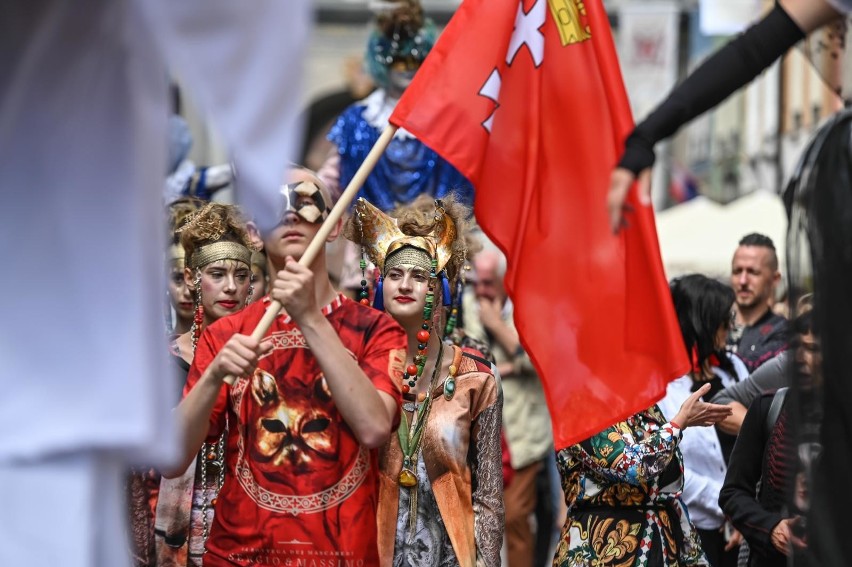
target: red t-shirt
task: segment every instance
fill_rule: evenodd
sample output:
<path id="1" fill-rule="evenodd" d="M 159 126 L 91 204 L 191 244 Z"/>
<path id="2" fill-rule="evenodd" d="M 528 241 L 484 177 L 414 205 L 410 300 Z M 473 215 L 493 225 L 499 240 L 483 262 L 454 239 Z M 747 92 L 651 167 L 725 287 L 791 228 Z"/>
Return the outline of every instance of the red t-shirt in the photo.
<path id="1" fill-rule="evenodd" d="M 261 359 L 252 377 L 239 379 L 233 387 L 224 386 L 210 417 L 210 438 L 218 437 L 228 422 L 225 481 L 215 505 L 215 514 L 204 559 L 205 566 L 236 565 L 377 566 L 376 527 L 378 468 L 376 452 L 362 448 L 336 409 L 321 370 L 298 328 L 288 317 L 279 314 L 264 341 L 272 341 L 275 350 Z M 340 296 L 322 310 L 344 344 L 377 390 L 388 393 L 401 403 L 400 384 L 407 342 L 404 330 L 389 316 Z M 212 324 L 200 337 L 184 394 L 193 387 L 216 354 L 234 333 L 251 334 L 270 303 L 267 299 Z"/>

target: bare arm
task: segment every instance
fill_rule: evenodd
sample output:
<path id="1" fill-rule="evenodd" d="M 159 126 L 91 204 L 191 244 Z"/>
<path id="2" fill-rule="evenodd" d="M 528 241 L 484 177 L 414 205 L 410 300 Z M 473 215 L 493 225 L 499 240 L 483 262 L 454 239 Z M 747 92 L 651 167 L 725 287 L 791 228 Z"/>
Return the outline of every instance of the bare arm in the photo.
<path id="1" fill-rule="evenodd" d="M 748 406 L 763 393 L 788 385 L 787 369 L 790 355 L 786 350 L 773 359 L 768 361 L 754 371 L 750 377 L 723 390 L 714 396 L 712 403 L 726 405 L 733 409 L 733 414 L 718 424 L 720 429 L 727 433 L 737 435 L 742 425 Z"/>
<path id="2" fill-rule="evenodd" d="M 517 350 L 519 345 L 520 345 L 517 333 L 507 325 L 501 321 L 489 329 L 492 333 L 497 341 L 511 357 Z"/>
<path id="3" fill-rule="evenodd" d="M 841 16 L 830 4 L 824 0 L 779 0 L 779 3 L 796 23 L 805 33 L 809 33 L 827 24 Z"/>
<path id="4" fill-rule="evenodd" d="M 182 449 L 180 460 L 174 468 L 163 471 L 165 478 L 174 478 L 182 475 L 199 451 L 209 432 L 211 414 L 222 389 L 224 378 L 229 375 L 238 376 L 250 375 L 256 366 L 259 356 L 271 350 L 273 346 L 269 343 L 263 345 L 249 336 L 235 334 L 225 345 L 205 370 L 197 382 L 176 409 L 184 434 Z"/>
<path id="5" fill-rule="evenodd" d="M 323 372 L 337 408 L 360 444 L 369 448 L 375 448 L 384 444 L 390 435 L 398 408 L 395 400 L 388 394 L 379 392 L 343 344 L 334 329 L 317 306 L 313 273 L 289 257 L 285 269 L 279 272 L 271 292 L 272 298 L 280 302 L 299 327 L 311 351 Z"/>
<path id="6" fill-rule="evenodd" d="M 182 425 L 184 435 L 180 460 L 175 468 L 162 471 L 165 478 L 175 478 L 181 475 L 188 467 L 197 454 L 209 432 L 209 419 L 223 383 L 221 379 L 212 376 L 209 367 L 197 384 L 181 402 L 177 409 L 179 423 Z"/>
<path id="7" fill-rule="evenodd" d="M 317 311 L 315 315 L 307 317 L 298 324 L 309 347 L 320 365 L 333 396 L 335 405 L 361 445 L 370 448 L 382 446 L 387 440 L 392 430 L 395 415 L 398 410 L 396 402 L 388 393 L 378 391 L 351 355 L 345 348 L 336 332 L 321 312 Z"/>
<path id="8" fill-rule="evenodd" d="M 731 408 L 732 414 L 717 424 L 718 428 L 724 432 L 733 435 L 738 435 L 742 426 L 743 421 L 747 412 L 747 408 L 738 402 L 733 401 L 726 405 Z"/>

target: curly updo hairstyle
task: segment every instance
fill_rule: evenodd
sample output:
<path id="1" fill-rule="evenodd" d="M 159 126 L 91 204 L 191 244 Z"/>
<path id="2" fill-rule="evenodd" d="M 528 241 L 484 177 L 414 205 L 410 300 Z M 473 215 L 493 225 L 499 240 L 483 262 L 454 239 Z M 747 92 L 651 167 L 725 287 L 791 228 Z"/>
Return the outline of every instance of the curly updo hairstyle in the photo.
<path id="1" fill-rule="evenodd" d="M 210 243 L 224 241 L 236 242 L 243 245 L 250 250 L 254 250 L 254 246 L 246 227 L 246 221 L 239 208 L 233 205 L 218 203 L 209 203 L 203 208 L 190 216 L 178 230 L 180 237 L 180 243 L 184 248 L 187 259 L 191 258 L 196 249 Z"/>

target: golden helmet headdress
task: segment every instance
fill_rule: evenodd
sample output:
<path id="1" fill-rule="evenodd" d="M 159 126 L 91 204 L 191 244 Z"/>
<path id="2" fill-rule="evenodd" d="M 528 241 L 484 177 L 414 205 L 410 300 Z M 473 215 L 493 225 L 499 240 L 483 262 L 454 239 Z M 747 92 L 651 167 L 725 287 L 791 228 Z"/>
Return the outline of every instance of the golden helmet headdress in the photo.
<path id="1" fill-rule="evenodd" d="M 429 266 L 423 266 L 430 272 L 432 260 L 436 262 L 435 273 L 440 273 L 452 259 L 453 247 L 457 234 L 455 223 L 449 215 L 445 214 L 440 201 L 435 201 L 436 222 L 430 234 L 419 236 L 408 236 L 400 230 L 397 220 L 391 217 L 360 197 L 355 204 L 355 222 L 360 232 L 360 242 L 369 258 L 379 269 L 383 276 L 391 266 L 387 259 L 391 258 L 408 261 L 393 261 L 393 265 L 404 263 L 419 265 L 417 249 L 428 254 Z"/>

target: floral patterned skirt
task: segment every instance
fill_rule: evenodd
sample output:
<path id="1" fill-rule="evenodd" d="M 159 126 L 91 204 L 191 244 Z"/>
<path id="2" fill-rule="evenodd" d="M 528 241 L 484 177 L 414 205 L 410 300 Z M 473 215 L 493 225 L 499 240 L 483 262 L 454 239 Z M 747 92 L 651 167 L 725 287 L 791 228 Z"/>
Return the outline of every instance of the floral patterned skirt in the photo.
<path id="1" fill-rule="evenodd" d="M 602 506 L 570 511 L 560 537 L 552 567 L 579 567 L 584 566 L 607 567 L 671 567 L 707 565 L 706 560 L 694 533 L 687 522 L 686 532 L 676 506 L 663 505 L 658 507 L 608 507 Z"/>

